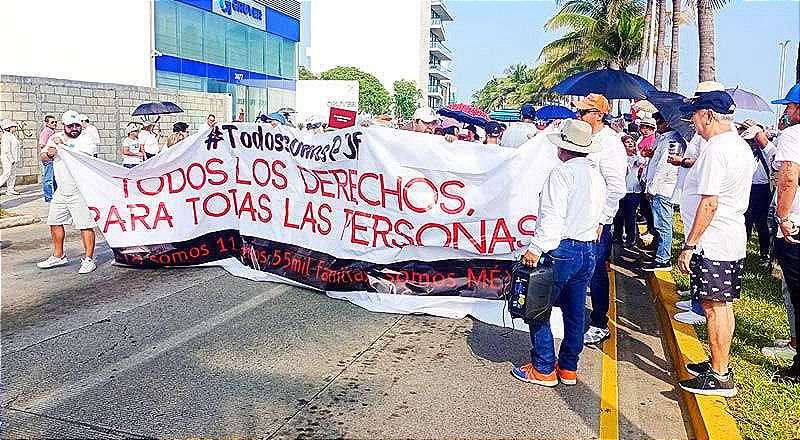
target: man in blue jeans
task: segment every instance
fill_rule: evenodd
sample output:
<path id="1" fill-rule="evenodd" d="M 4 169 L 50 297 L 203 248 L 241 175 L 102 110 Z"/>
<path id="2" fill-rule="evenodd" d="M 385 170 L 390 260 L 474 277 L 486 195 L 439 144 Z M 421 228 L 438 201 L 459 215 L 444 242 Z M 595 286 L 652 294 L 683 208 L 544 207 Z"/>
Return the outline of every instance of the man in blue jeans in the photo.
<path id="1" fill-rule="evenodd" d="M 49 203 L 51 200 L 56 187 L 53 168 L 53 160 L 43 162 L 43 171 L 42 180 L 44 201 Z M 47 115 L 44 119 L 45 126 L 39 135 L 38 146 L 40 152 L 47 144 L 51 136 L 55 133 L 55 129 L 57 126 L 57 122 L 55 117 L 51 115 Z"/>
<path id="2" fill-rule="evenodd" d="M 583 347 L 582 337 L 584 325 L 586 288 L 595 266 L 593 250 L 597 227 L 601 217 L 606 197 L 605 186 L 597 165 L 586 157 L 589 153 L 598 151 L 602 146 L 593 138 L 590 124 L 581 121 L 566 120 L 559 132 L 548 134 L 548 139 L 558 147 L 558 157 L 563 162 L 552 170 L 545 182 L 540 196 L 538 216 L 534 234 L 527 252 L 522 257 L 522 264 L 534 267 L 540 263 L 553 265 L 553 300 L 560 305 L 564 322 L 564 337 L 561 344 L 557 362 L 554 351 L 554 343 L 549 321 L 529 322 L 531 342 L 531 363 L 512 369 L 512 375 L 519 380 L 550 387 L 557 385 L 559 379 L 566 385 L 577 384 L 578 357 Z"/>
<path id="3" fill-rule="evenodd" d="M 650 202 L 654 220 L 654 239 L 656 243 L 656 254 L 653 261 L 644 263 L 643 270 L 648 271 L 671 271 L 673 219 L 674 211 L 672 196 L 677 181 L 678 169 L 667 161 L 670 154 L 681 154 L 685 149 L 685 143 L 680 135 L 668 125 L 660 113 L 655 113 L 654 117 L 656 124 L 657 132 L 653 157 L 648 164 L 645 182 L 647 197 Z"/>

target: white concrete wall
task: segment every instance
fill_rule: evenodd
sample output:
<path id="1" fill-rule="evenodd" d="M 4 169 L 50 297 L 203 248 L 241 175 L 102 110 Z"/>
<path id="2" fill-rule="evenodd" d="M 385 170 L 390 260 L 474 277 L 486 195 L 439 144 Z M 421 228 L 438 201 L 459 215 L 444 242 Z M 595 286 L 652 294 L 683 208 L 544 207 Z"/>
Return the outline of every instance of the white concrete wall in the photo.
<path id="1" fill-rule="evenodd" d="M 152 0 L 2 0 L 0 39 L 3 43 L 3 54 L 0 60 L 0 73 L 24 76 L 51 77 L 75 80 L 145 86 L 151 86 Z"/>
<path id="2" fill-rule="evenodd" d="M 376 76 L 391 93 L 393 81 L 402 79 L 420 82 L 422 65 L 420 47 L 422 5 L 419 1 L 407 0 L 312 0 L 310 12 L 310 43 L 306 53 L 310 60 L 310 69 L 316 74 L 339 65 L 356 67 Z M 423 59 L 427 70 L 427 51 Z M 422 89 L 428 88 L 425 83 L 417 85 Z M 429 20 L 430 9 L 425 11 Z"/>

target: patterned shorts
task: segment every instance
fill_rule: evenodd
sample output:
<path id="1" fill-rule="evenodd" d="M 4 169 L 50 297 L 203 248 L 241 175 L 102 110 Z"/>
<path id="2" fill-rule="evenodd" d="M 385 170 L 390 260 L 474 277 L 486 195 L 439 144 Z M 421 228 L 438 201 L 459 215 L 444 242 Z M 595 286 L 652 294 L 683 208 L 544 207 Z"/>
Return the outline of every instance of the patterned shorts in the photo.
<path id="1" fill-rule="evenodd" d="M 693 299 L 724 302 L 731 302 L 740 297 L 741 289 L 741 276 L 744 260 L 732 261 L 720 261 L 710 260 L 695 253 L 690 260 L 690 289 Z"/>

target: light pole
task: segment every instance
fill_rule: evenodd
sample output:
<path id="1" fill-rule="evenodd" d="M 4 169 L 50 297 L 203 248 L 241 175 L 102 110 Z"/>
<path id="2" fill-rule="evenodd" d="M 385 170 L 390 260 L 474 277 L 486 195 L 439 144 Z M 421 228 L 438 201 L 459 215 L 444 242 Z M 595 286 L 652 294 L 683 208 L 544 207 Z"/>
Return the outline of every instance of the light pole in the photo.
<path id="1" fill-rule="evenodd" d="M 779 73 L 779 88 L 778 97 L 779 99 L 783 97 L 783 91 L 785 72 L 785 68 L 786 52 L 791 40 L 787 40 L 778 44 L 781 49 L 781 53 Z M 781 106 L 777 104 L 777 108 L 776 110 L 778 123 L 781 116 Z"/>

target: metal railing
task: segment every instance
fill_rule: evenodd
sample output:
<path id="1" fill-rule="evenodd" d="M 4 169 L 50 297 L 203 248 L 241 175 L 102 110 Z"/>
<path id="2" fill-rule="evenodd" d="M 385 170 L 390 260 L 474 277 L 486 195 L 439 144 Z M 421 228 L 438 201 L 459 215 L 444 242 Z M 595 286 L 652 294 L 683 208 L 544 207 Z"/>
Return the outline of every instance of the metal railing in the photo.
<path id="1" fill-rule="evenodd" d="M 442 26 L 442 19 L 440 18 L 431 18 L 431 26 Z"/>
<path id="2" fill-rule="evenodd" d="M 441 86 L 431 85 L 429 85 L 428 88 L 428 92 L 434 94 L 443 95 L 442 88 Z"/>
<path id="3" fill-rule="evenodd" d="M 448 56 L 452 55 L 452 54 L 451 50 L 438 41 L 431 41 L 430 44 L 430 48 L 439 50 L 440 51 L 448 55 Z"/>
<path id="4" fill-rule="evenodd" d="M 430 65 L 429 63 L 429 69 L 434 70 L 435 70 L 446 76 L 449 76 L 452 70 L 440 64 L 431 63 Z"/>

